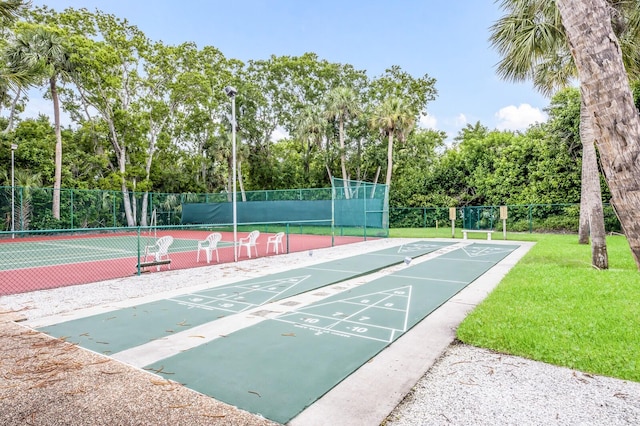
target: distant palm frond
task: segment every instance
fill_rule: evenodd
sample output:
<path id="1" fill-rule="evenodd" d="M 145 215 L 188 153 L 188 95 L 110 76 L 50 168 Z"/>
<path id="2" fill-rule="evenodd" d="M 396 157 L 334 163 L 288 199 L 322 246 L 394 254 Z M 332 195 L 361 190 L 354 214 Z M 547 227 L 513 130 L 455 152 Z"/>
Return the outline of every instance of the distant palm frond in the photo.
<path id="1" fill-rule="evenodd" d="M 15 21 L 30 7 L 31 3 L 30 1 L 20 0 L 7 0 L 3 1 L 0 1 L 0 22 L 2 22 L 2 25 L 6 25 L 10 24 Z"/>

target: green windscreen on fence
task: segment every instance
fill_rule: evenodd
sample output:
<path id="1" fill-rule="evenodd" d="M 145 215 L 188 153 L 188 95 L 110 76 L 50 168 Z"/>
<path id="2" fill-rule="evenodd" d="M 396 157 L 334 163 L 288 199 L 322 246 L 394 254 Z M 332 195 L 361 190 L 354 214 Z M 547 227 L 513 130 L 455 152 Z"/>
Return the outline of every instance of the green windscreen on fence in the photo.
<path id="1" fill-rule="evenodd" d="M 257 201 L 237 202 L 237 219 L 238 223 L 318 221 L 317 225 L 331 225 L 331 200 L 314 200 L 308 201 L 302 200 L 296 201 L 284 200 L 282 201 Z M 182 224 L 227 224 L 232 223 L 232 203 L 225 202 L 221 203 L 186 203 L 182 205 Z"/>
<path id="2" fill-rule="evenodd" d="M 333 178 L 332 183 L 334 194 L 334 208 L 335 220 L 337 225 L 351 226 L 359 226 L 367 228 L 380 228 L 385 232 L 389 229 L 388 204 L 388 192 L 387 185 L 368 182 L 349 180 L 345 180 L 337 178 Z"/>
<path id="3" fill-rule="evenodd" d="M 386 186 L 364 182 L 334 179 L 333 192 L 328 192 L 324 187 L 315 191 L 306 189 L 304 195 L 300 192 L 293 192 L 299 199 L 283 199 L 277 194 L 272 194 L 269 201 L 264 201 L 270 197 L 259 197 L 260 201 L 236 201 L 237 223 L 292 222 L 305 222 L 329 227 L 333 221 L 333 226 L 388 229 L 388 214 Z M 182 224 L 228 224 L 232 222 L 232 203 L 225 201 L 210 203 L 183 203 L 182 208 Z M 257 199 L 253 193 L 246 193 L 243 198 L 247 200 Z"/>

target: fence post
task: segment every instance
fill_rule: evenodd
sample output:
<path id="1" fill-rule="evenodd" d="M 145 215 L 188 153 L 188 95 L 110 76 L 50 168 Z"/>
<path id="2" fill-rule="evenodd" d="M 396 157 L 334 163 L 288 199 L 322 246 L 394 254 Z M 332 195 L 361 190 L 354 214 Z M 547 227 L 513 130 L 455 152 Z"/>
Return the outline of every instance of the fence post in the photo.
<path id="1" fill-rule="evenodd" d="M 112 215 L 113 225 L 111 226 L 115 227 L 117 226 L 116 217 L 116 200 L 115 191 L 110 191 L 112 194 L 113 203 L 112 210 Z"/>
<path id="2" fill-rule="evenodd" d="M 23 211 L 23 187 L 19 187 L 19 194 L 20 214 L 20 231 L 23 231 L 24 229 L 24 224 L 23 220 L 24 216 Z"/>
<path id="3" fill-rule="evenodd" d="M 70 189 L 70 221 L 71 229 L 75 228 L 74 227 L 74 190 L 72 189 Z"/>
<path id="4" fill-rule="evenodd" d="M 363 199 L 364 226 L 364 241 L 367 241 L 367 212 L 366 199 L 366 195 Z"/>
<path id="5" fill-rule="evenodd" d="M 141 228 L 139 225 L 137 228 L 137 275 L 141 275 L 141 246 L 140 242 Z"/>
<path id="6" fill-rule="evenodd" d="M 287 250 L 287 254 L 289 254 L 289 236 L 290 232 L 289 227 L 289 222 L 287 222 L 286 225 L 286 232 Z"/>
<path id="7" fill-rule="evenodd" d="M 532 233 L 532 204 L 530 204 L 529 207 L 529 233 Z"/>

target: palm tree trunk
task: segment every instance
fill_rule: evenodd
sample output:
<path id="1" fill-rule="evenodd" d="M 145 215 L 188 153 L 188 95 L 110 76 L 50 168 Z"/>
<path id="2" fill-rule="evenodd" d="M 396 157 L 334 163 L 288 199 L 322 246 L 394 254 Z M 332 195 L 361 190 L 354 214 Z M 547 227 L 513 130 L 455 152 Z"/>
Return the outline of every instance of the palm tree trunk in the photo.
<path id="1" fill-rule="evenodd" d="M 583 140 L 582 143 L 583 144 L 581 182 L 581 188 L 580 207 L 578 231 L 578 243 L 584 245 L 589 244 L 589 221 L 587 197 L 587 187 L 585 178 L 588 158 L 586 152 L 585 147 L 587 143 Z M 582 122 L 579 127 L 582 134 Z"/>
<path id="2" fill-rule="evenodd" d="M 341 168 L 343 181 L 344 191 L 344 195 L 345 199 L 349 199 L 350 197 L 348 179 L 346 167 L 346 156 L 344 138 L 344 122 L 341 118 L 339 121 L 339 136 L 340 154 Z"/>
<path id="3" fill-rule="evenodd" d="M 615 206 L 637 266 L 640 270 L 640 179 L 640 165 L 637 161 L 640 156 L 640 121 L 633 100 L 618 41 L 612 30 L 607 4 L 604 0 L 557 0 L 558 7 L 581 82 L 581 93 L 597 133 L 596 141 L 606 179 L 612 194 L 612 202 Z"/>
<path id="4" fill-rule="evenodd" d="M 247 201 L 246 197 L 246 193 L 244 189 L 241 167 L 242 162 L 238 160 L 238 177 L 237 175 L 238 180 L 238 184 L 240 189 L 242 202 L 246 202 Z"/>
<path id="5" fill-rule="evenodd" d="M 390 197 L 390 186 L 392 177 L 393 159 L 393 131 L 389 132 L 388 150 L 387 154 L 388 158 L 388 162 L 385 182 L 385 186 L 384 205 L 387 206 L 389 205 Z M 387 229 L 389 221 L 388 212 L 383 214 L 383 229 Z"/>
<path id="6" fill-rule="evenodd" d="M 587 223 L 587 231 L 591 234 L 592 266 L 598 269 L 608 269 L 608 259 L 606 243 L 606 237 L 600 181 L 595 144 L 595 130 L 591 124 L 591 118 L 588 113 L 585 103 L 581 102 L 580 136 L 583 146 L 582 171 L 581 218 L 586 215 Z M 588 235 L 586 238 L 588 243 Z"/>
<path id="7" fill-rule="evenodd" d="M 54 124 L 56 141 L 55 148 L 55 157 L 54 186 L 52 206 L 52 213 L 54 218 L 60 220 L 60 200 L 61 182 L 62 160 L 62 144 L 60 124 L 60 110 L 55 77 L 50 78 L 50 89 L 53 103 L 54 115 Z"/>
<path id="8" fill-rule="evenodd" d="M 8 123 L 3 133 L 8 133 L 13 130 L 14 125 L 15 121 L 15 118 L 17 111 L 18 100 L 19 101 L 22 94 L 22 88 L 18 88 L 16 92 L 16 96 L 13 98 L 8 119 Z"/>
<path id="9" fill-rule="evenodd" d="M 385 183 L 388 189 L 390 186 L 392 177 L 393 159 L 393 132 L 389 132 L 388 149 L 387 156 L 388 162 Z"/>

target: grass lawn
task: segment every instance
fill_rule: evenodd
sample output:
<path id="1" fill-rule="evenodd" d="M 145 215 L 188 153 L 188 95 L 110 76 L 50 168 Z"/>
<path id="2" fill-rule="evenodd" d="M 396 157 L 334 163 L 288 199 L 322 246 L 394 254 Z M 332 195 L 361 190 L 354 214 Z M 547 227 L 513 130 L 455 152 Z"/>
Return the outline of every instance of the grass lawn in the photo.
<path id="1" fill-rule="evenodd" d="M 458 338 L 465 343 L 587 372 L 640 382 L 640 276 L 625 238 L 621 236 L 607 237 L 610 270 L 598 271 L 591 267 L 589 246 L 577 244 L 577 235 L 523 234 L 508 234 L 508 240 L 536 241 L 536 245 L 506 276 L 499 285 L 462 323 L 457 332 Z M 451 231 L 416 229 L 391 229 L 390 237 L 451 237 Z M 502 234 L 494 234 L 494 239 L 502 238 Z"/>

